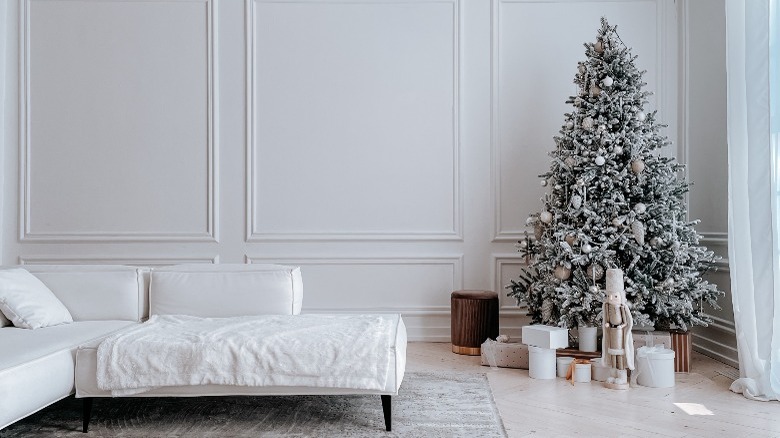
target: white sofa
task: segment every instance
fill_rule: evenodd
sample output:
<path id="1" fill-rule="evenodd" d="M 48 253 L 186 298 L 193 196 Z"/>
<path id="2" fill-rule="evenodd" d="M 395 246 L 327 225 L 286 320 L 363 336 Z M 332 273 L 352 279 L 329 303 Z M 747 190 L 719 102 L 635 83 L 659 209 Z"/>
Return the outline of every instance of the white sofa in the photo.
<path id="1" fill-rule="evenodd" d="M 246 315 L 294 315 L 300 313 L 302 301 L 302 283 L 299 269 L 272 265 L 184 265 L 151 270 L 146 268 L 78 266 L 30 266 L 29 270 L 46 284 L 71 312 L 75 323 L 33 330 L 4 327 L 0 336 L 0 393 L 11 395 L 0 398 L 0 429 L 74 392 L 84 401 L 83 431 L 87 431 L 93 397 L 111 397 L 111 393 L 99 388 L 96 380 L 97 346 L 107 335 L 141 322 L 150 315 L 170 314 L 215 317 Z M 406 331 L 402 320 L 397 315 L 397 329 L 386 359 L 390 371 L 382 390 L 361 390 L 342 388 L 294 387 L 289 386 L 259 387 L 209 385 L 166 387 L 135 395 L 143 397 L 237 395 L 287 395 L 372 394 L 381 396 L 387 431 L 391 429 L 391 396 L 397 394 L 404 375 L 406 355 Z"/>
<path id="2" fill-rule="evenodd" d="M 144 316 L 147 295 L 142 272 L 136 268 L 119 266 L 24 266 L 27 270 L 40 279 L 67 308 L 73 319 L 73 323 L 35 329 L 26 329 L 7 326 L 0 328 L 0 416 L 0 429 L 65 397 L 74 393 L 75 354 L 78 346 L 93 341 L 97 341 L 114 332 L 135 324 L 139 324 Z"/>

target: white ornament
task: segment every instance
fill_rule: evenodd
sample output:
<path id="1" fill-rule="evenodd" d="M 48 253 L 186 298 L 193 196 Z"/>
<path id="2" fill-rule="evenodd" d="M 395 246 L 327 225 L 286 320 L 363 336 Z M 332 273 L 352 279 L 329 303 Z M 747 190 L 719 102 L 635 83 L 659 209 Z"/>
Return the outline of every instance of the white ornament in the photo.
<path id="1" fill-rule="evenodd" d="M 599 166 L 603 166 L 605 163 L 605 158 L 602 156 L 597 156 L 594 161 L 595 161 L 595 164 Z"/>
<path id="2" fill-rule="evenodd" d="M 519 247 L 523 249 L 527 248 L 528 244 L 526 240 L 523 240 L 519 242 Z"/>
<path id="3" fill-rule="evenodd" d="M 637 119 L 640 121 L 644 121 L 646 118 L 646 116 L 644 112 L 641 111 L 637 113 Z"/>
<path id="4" fill-rule="evenodd" d="M 584 65 L 580 63 L 578 67 L 578 70 L 580 74 L 584 74 L 586 70 L 585 66 Z"/>
<path id="5" fill-rule="evenodd" d="M 556 277 L 562 280 L 566 280 L 570 277 L 571 273 L 570 269 L 564 266 L 557 266 L 554 272 L 555 277 Z"/>
<path id="6" fill-rule="evenodd" d="M 680 249 L 680 245 L 681 246 L 679 241 L 675 241 L 672 245 L 672 249 L 676 251 Z"/>
<path id="7" fill-rule="evenodd" d="M 637 159 L 637 160 L 632 161 L 631 166 L 632 172 L 637 175 L 639 175 L 643 171 L 645 167 L 645 163 L 641 159 Z"/>
<path id="8" fill-rule="evenodd" d="M 589 130 L 593 128 L 594 124 L 594 120 L 590 117 L 587 117 L 583 119 L 582 123 L 582 127 L 585 129 Z"/>
<path id="9" fill-rule="evenodd" d="M 621 218 L 614 218 L 612 221 L 612 225 L 616 227 L 618 227 L 622 225 L 623 221 Z"/>
<path id="10" fill-rule="evenodd" d="M 605 87 L 610 87 L 612 86 L 614 82 L 612 78 L 608 76 L 606 76 L 602 81 L 602 85 Z"/>
<path id="11" fill-rule="evenodd" d="M 571 199 L 571 203 L 572 205 L 575 209 L 579 209 L 581 207 L 582 203 L 582 197 L 578 195 L 573 195 Z"/>
<path id="12" fill-rule="evenodd" d="M 541 179 L 540 184 L 542 187 L 546 187 L 548 184 L 547 180 L 542 180 Z"/>
<path id="13" fill-rule="evenodd" d="M 599 290 L 598 286 L 594 285 L 593 285 L 589 287 L 589 292 L 595 294 L 599 292 Z"/>
<path id="14" fill-rule="evenodd" d="M 572 129 L 573 127 L 573 122 L 571 121 L 566 122 L 566 125 L 565 125 L 567 129 Z"/>
<path id="15" fill-rule="evenodd" d="M 663 283 L 663 286 L 666 287 L 673 287 L 675 283 L 673 279 L 670 277 L 671 278 L 667 278 Z"/>
<path id="16" fill-rule="evenodd" d="M 645 204 L 641 203 L 637 203 L 634 207 L 634 211 L 638 214 L 642 214 L 645 213 L 646 209 L 646 208 Z"/>
<path id="17" fill-rule="evenodd" d="M 535 218 L 529 216 L 526 220 L 526 225 L 530 225 L 536 222 Z"/>
<path id="18" fill-rule="evenodd" d="M 614 155 L 621 155 L 623 152 L 623 148 L 620 146 L 618 145 L 613 148 Z"/>
<path id="19" fill-rule="evenodd" d="M 632 233 L 636 241 L 641 245 L 643 245 L 645 241 L 645 229 L 644 224 L 640 221 L 634 221 L 631 226 Z"/>
<path id="20" fill-rule="evenodd" d="M 592 246 L 589 244 L 586 243 L 582 245 L 581 249 L 583 253 L 587 254 L 591 252 L 592 250 Z"/>
<path id="21" fill-rule="evenodd" d="M 663 241 L 661 238 L 657 237 L 653 237 L 650 241 L 651 246 L 656 247 L 662 246 L 663 245 Z"/>
<path id="22" fill-rule="evenodd" d="M 543 223 L 548 224 L 552 222 L 552 220 L 553 216 L 551 212 L 547 211 L 542 211 L 540 214 L 540 219 Z"/>

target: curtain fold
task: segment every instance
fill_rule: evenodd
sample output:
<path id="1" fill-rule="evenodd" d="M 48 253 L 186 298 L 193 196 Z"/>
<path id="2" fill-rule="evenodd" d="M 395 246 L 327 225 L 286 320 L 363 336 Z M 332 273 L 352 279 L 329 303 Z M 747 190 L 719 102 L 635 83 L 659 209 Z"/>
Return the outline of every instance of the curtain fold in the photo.
<path id="1" fill-rule="evenodd" d="M 780 394 L 780 266 L 778 256 L 777 219 L 777 154 L 773 147 L 770 125 L 770 97 L 771 81 L 777 82 L 770 72 L 770 31 L 777 31 L 775 24 L 770 26 L 771 11 L 776 13 L 777 0 L 726 0 L 728 153 L 728 208 L 729 262 L 731 278 L 731 289 L 740 367 L 740 378 L 732 384 L 731 390 L 757 400 L 777 400 Z"/>

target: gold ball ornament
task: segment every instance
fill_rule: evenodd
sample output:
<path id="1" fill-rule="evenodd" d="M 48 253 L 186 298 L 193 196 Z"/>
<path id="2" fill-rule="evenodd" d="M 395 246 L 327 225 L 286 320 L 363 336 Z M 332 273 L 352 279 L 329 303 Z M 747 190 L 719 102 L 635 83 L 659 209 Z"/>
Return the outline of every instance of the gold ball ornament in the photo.
<path id="1" fill-rule="evenodd" d="M 536 240 L 538 240 L 542 238 L 543 233 L 544 229 L 543 225 L 539 222 L 536 222 L 534 226 L 534 236 Z"/>
<path id="2" fill-rule="evenodd" d="M 561 280 L 567 280 L 571 275 L 571 269 L 568 268 L 564 266 L 557 266 L 554 272 L 555 277 Z"/>
<path id="3" fill-rule="evenodd" d="M 601 93 L 601 89 L 598 85 L 594 84 L 590 86 L 589 92 L 591 97 L 595 97 L 599 95 Z"/>
<path id="4" fill-rule="evenodd" d="M 593 262 L 586 270 L 587 279 L 597 281 L 604 277 L 604 268 L 599 264 Z"/>
<path id="5" fill-rule="evenodd" d="M 571 246 L 572 245 L 573 245 L 576 239 L 576 236 L 573 234 L 567 234 L 564 240 L 565 240 L 565 242 Z"/>
<path id="6" fill-rule="evenodd" d="M 631 168 L 632 172 L 636 175 L 638 175 L 644 171 L 645 167 L 645 162 L 640 159 L 638 159 L 631 162 Z"/>
<path id="7" fill-rule="evenodd" d="M 604 46 L 602 40 L 598 40 L 594 45 L 594 50 L 598 53 L 603 53 L 604 49 Z"/>

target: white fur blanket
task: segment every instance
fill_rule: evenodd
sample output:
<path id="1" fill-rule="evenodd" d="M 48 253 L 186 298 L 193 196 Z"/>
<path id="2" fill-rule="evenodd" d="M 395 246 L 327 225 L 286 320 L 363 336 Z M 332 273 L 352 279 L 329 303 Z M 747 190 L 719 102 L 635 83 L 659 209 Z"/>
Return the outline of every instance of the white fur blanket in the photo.
<path id="1" fill-rule="evenodd" d="M 178 315 L 154 316 L 137 327 L 108 336 L 98 347 L 97 382 L 100 389 L 109 390 L 116 396 L 137 394 L 156 387 L 204 385 L 210 384 L 250 386 L 303 386 L 377 390 L 384 388 L 390 366 L 388 358 L 394 345 L 400 315 L 362 315 L 358 316 L 332 315 L 261 316 L 226 318 L 206 318 Z"/>

